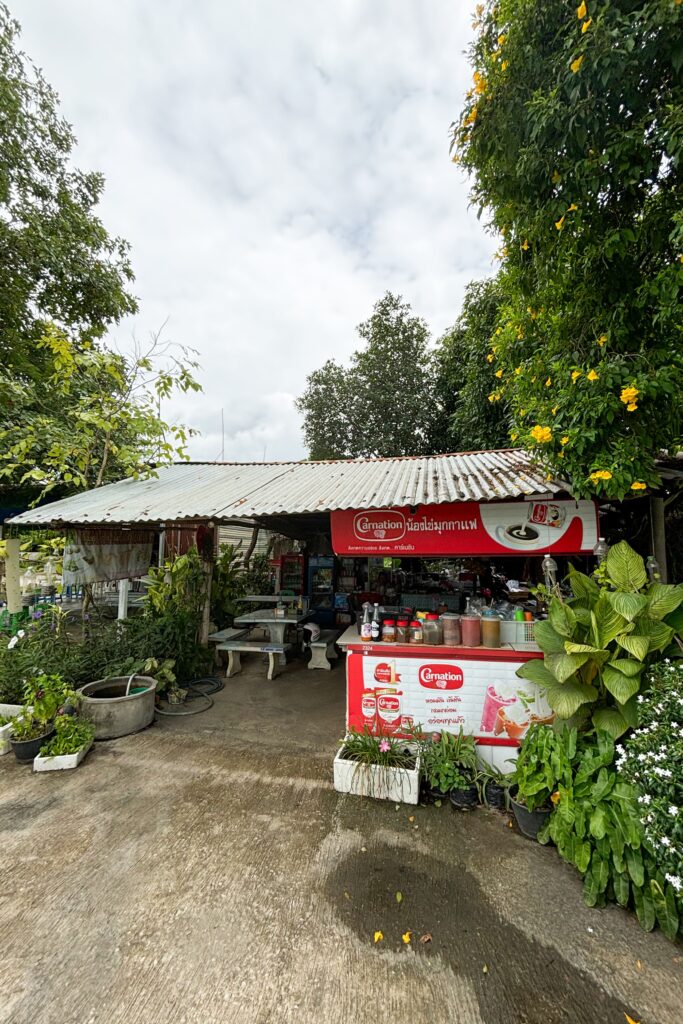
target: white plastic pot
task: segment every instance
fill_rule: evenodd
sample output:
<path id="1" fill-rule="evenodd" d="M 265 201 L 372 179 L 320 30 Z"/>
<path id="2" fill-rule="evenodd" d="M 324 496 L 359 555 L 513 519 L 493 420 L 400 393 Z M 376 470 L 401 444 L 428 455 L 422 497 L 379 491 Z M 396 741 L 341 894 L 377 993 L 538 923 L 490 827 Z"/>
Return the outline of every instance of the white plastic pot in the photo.
<path id="1" fill-rule="evenodd" d="M 34 758 L 33 765 L 34 772 L 41 772 L 76 768 L 84 758 L 92 745 L 92 740 L 79 749 L 76 753 L 64 755 L 46 756 L 40 754 Z"/>
<path id="2" fill-rule="evenodd" d="M 9 740 L 12 728 L 12 722 L 0 727 L 0 756 L 9 753 L 11 749 Z M 14 704 L 0 704 L 0 717 L 8 718 L 17 717 L 22 711 L 29 710 L 22 705 Z"/>
<path id="3" fill-rule="evenodd" d="M 397 803 L 417 804 L 419 799 L 420 785 L 420 757 L 417 753 L 415 769 L 408 769 L 372 764 L 365 764 L 343 758 L 345 747 L 343 744 L 333 761 L 334 788 L 338 792 L 387 800 Z"/>

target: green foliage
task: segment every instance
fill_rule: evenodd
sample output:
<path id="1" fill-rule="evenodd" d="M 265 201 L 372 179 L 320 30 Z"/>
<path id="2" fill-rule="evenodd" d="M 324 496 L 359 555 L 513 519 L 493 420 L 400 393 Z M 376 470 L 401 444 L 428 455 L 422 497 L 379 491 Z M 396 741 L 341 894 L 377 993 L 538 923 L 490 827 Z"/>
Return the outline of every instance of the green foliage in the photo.
<path id="1" fill-rule="evenodd" d="M 607 4 L 587 3 L 586 15 L 577 18 L 577 7 L 562 0 L 489 0 L 482 5 L 471 55 L 475 82 L 453 134 L 455 159 L 474 177 L 473 201 L 490 215 L 491 228 L 502 235 L 500 286 L 507 297 L 492 335 L 490 353 L 502 374 L 500 392 L 514 414 L 513 432 L 559 473 L 571 479 L 573 493 L 619 498 L 658 483 L 654 461 L 661 448 L 675 449 L 680 442 L 680 404 L 676 399 L 683 383 L 683 302 L 683 216 L 680 199 L 683 162 L 683 6 L 672 0 L 615 0 Z"/>
<path id="2" fill-rule="evenodd" d="M 183 456 L 187 433 L 183 427 L 165 424 L 158 415 L 158 401 L 173 392 L 198 389 L 192 373 L 197 365 L 182 348 L 178 355 L 155 339 L 149 349 L 126 357 L 104 347 L 100 341 L 107 329 L 138 309 L 130 288 L 133 278 L 127 242 L 109 235 L 96 214 L 104 185 L 102 175 L 73 168 L 74 133 L 59 113 L 57 96 L 18 45 L 19 27 L 4 4 L 0 4 L 0 119 L 3 142 L 0 161 L 0 488 L 14 491 L 21 487 L 35 499 L 57 488 L 62 494 L 148 470 L 148 464 L 168 462 Z"/>
<path id="3" fill-rule="evenodd" d="M 35 738 L 48 732 L 56 716 L 63 711 L 66 703 L 76 704 L 78 698 L 68 683 L 58 674 L 41 673 L 25 681 L 23 692 L 23 702 L 25 709 L 21 714 L 12 720 L 12 736 L 18 740 L 27 740 Z"/>
<path id="4" fill-rule="evenodd" d="M 577 733 L 575 729 L 565 729 L 559 734 L 547 726 L 535 723 L 529 729 L 523 741 L 515 767 L 514 780 L 518 787 L 516 799 L 531 811 L 544 807 L 548 807 L 559 781 L 567 782 L 571 772 L 571 761 L 577 744 Z"/>
<path id="5" fill-rule="evenodd" d="M 73 715 L 61 715 L 56 718 L 54 723 L 56 734 L 46 745 L 42 747 L 40 753 L 40 757 L 48 757 L 68 755 L 78 753 L 81 748 L 91 743 L 94 738 L 94 729 L 91 724 Z"/>
<path id="6" fill-rule="evenodd" d="M 590 906 L 601 906 L 610 901 L 634 908 L 642 927 L 650 931 L 657 922 L 669 938 L 675 939 L 683 918 L 683 900 L 664 875 L 656 857 L 643 832 L 634 788 L 622 779 L 616 767 L 614 741 L 606 732 L 587 733 L 577 739 L 576 731 L 566 730 L 553 741 L 561 746 L 557 760 L 548 770 L 548 782 L 555 787 L 554 796 L 555 809 L 539 834 L 539 842 L 554 841 L 561 857 L 576 867 L 582 876 L 584 901 Z"/>
<path id="7" fill-rule="evenodd" d="M 247 592 L 248 577 L 243 565 L 239 546 L 223 543 L 215 560 L 211 588 L 211 619 L 220 629 L 232 624 L 235 617 L 239 615 L 244 606 L 242 599 Z M 263 593 L 259 589 L 255 593 Z"/>
<path id="8" fill-rule="evenodd" d="M 578 714 L 583 723 L 608 732 L 616 738 L 638 723 L 637 696 L 641 689 L 643 670 L 667 648 L 679 629 L 668 621 L 683 602 L 683 587 L 648 582 L 642 558 L 623 541 L 612 547 L 602 568 L 601 585 L 575 570 L 568 576 L 575 597 L 565 600 L 556 594 L 550 600 L 548 620 L 535 626 L 536 641 L 544 653 L 543 663 L 533 660 L 520 667 L 516 675 L 531 680 L 544 688 L 548 701 L 560 718 L 571 718 Z"/>
<path id="9" fill-rule="evenodd" d="M 683 900 L 683 663 L 667 659 L 652 668 L 647 677 L 650 690 L 641 697 L 639 706 L 640 726 L 627 737 L 622 747 L 617 747 L 617 766 L 621 775 L 636 788 L 638 793 L 637 810 L 646 841 L 655 855 L 658 867 L 675 890 L 679 900 Z"/>
<path id="10" fill-rule="evenodd" d="M 381 737 L 372 735 L 369 731 L 351 730 L 343 741 L 343 757 L 347 760 L 355 761 L 359 764 L 373 764 L 386 768 L 391 767 L 408 770 L 414 769 L 416 762 L 415 754 L 406 747 L 405 741 L 400 741 L 392 737 Z"/>
<path id="11" fill-rule="evenodd" d="M 507 447 L 509 443 L 509 414 L 506 401 L 498 396 L 498 368 L 486 359 L 490 351 L 490 341 L 504 297 L 497 278 L 472 283 L 467 287 L 461 313 L 454 327 L 439 340 L 435 353 L 436 373 L 436 398 L 438 413 L 433 422 L 431 451 L 450 452 Z"/>
<path id="12" fill-rule="evenodd" d="M 421 743 L 421 771 L 430 788 L 445 793 L 457 788 L 465 788 L 473 783 L 477 768 L 476 744 L 473 736 L 465 735 L 461 728 L 457 736 L 444 731 L 439 734 L 435 734 L 431 741 Z"/>
<path id="13" fill-rule="evenodd" d="M 364 346 L 353 353 L 349 368 L 330 360 L 307 377 L 307 388 L 296 404 L 305 417 L 304 435 L 311 459 L 324 459 L 425 454 L 429 449 L 434 385 L 433 358 L 428 347 L 428 330 L 423 320 L 411 314 L 410 306 L 389 292 L 375 305 L 372 316 L 356 328 Z"/>

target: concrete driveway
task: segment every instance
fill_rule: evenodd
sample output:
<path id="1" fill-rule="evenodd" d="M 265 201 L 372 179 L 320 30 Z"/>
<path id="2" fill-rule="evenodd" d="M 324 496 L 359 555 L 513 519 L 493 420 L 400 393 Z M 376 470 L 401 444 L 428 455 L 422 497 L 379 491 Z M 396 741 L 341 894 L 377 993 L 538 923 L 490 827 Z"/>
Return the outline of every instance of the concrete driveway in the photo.
<path id="1" fill-rule="evenodd" d="M 10 756 L 0 758 L 0 1022 L 10 1024 L 355 1024 L 414 1021 L 436 1024 L 625 1024 L 625 1013 L 642 1024 L 679 1024 L 683 1016 L 683 951 L 658 934 L 644 935 L 633 917 L 615 908 L 593 912 L 582 905 L 579 880 L 554 852 L 523 839 L 494 811 L 455 814 L 449 807 L 414 809 L 334 794 L 330 762 L 343 725 L 343 665 L 330 674 L 292 667 L 270 684 L 258 663 L 227 684 L 211 712 L 184 719 L 161 719 L 145 733 L 98 745 L 75 772 L 34 775 Z"/>

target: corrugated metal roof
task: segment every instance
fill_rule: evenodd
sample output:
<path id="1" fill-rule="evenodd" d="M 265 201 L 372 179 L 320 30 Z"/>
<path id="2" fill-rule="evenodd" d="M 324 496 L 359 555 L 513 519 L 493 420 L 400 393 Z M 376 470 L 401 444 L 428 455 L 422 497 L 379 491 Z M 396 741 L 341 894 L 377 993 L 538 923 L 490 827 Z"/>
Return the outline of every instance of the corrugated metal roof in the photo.
<path id="1" fill-rule="evenodd" d="M 183 463 L 160 468 L 156 477 L 118 482 L 33 509 L 9 520 L 16 524 L 119 524 L 172 522 L 189 519 L 227 521 L 235 519 L 311 513 L 353 508 L 379 508 L 472 500 L 483 501 L 523 498 L 531 494 L 557 494 L 568 490 L 567 482 L 547 478 L 547 473 L 533 461 L 530 453 L 519 450 L 501 450 L 421 457 L 266 463 Z"/>

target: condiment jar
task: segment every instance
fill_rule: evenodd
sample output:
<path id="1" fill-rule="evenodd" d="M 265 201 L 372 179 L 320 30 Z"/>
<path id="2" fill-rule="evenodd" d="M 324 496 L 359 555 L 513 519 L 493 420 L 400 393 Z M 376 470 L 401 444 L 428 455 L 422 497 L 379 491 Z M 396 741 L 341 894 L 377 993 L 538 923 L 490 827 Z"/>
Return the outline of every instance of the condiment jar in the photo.
<path id="1" fill-rule="evenodd" d="M 409 643 L 410 635 L 410 623 L 408 619 L 400 619 L 397 621 L 396 632 L 396 642 L 400 644 L 405 644 Z"/>
<path id="2" fill-rule="evenodd" d="M 446 612 L 441 616 L 441 620 L 443 631 L 443 644 L 450 646 L 457 646 L 461 644 L 461 635 L 460 616 L 455 613 Z"/>
<path id="3" fill-rule="evenodd" d="M 463 646 L 470 647 L 476 647 L 481 645 L 481 617 L 476 615 L 463 615 L 460 621 Z"/>
<path id="4" fill-rule="evenodd" d="M 414 619 L 410 624 L 409 642 L 412 644 L 423 644 L 423 624 L 419 619 Z"/>
<path id="5" fill-rule="evenodd" d="M 501 643 L 500 634 L 500 619 L 497 615 L 484 613 L 481 622 L 481 638 L 483 646 L 490 648 L 499 648 Z"/>
<path id="6" fill-rule="evenodd" d="M 383 624 L 382 631 L 382 641 L 389 643 L 396 643 L 396 622 L 392 619 L 386 619 Z"/>
<path id="7" fill-rule="evenodd" d="M 429 613 L 426 617 L 423 626 L 423 631 L 424 643 L 427 645 L 441 645 L 443 642 L 443 631 L 437 613 Z"/>

